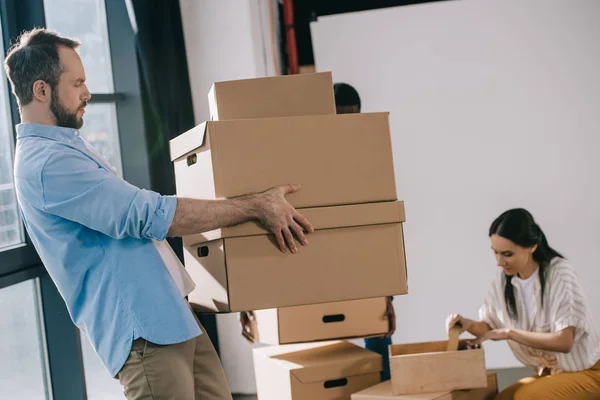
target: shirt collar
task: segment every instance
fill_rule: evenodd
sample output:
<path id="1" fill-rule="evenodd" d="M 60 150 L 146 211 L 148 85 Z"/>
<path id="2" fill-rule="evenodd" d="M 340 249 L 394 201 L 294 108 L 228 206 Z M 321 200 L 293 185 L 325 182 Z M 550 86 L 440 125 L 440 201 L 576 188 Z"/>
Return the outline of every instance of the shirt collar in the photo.
<path id="1" fill-rule="evenodd" d="M 17 139 L 28 137 L 42 137 L 63 142 L 70 142 L 75 137 L 79 135 L 79 131 L 75 129 L 55 126 L 31 123 L 21 123 L 16 126 L 17 134 Z"/>

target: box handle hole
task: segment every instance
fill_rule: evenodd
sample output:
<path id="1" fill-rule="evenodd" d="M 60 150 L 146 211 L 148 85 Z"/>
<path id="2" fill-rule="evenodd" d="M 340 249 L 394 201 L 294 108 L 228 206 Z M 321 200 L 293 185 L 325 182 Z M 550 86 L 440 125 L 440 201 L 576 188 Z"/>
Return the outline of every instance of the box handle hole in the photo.
<path id="1" fill-rule="evenodd" d="M 196 163 L 197 161 L 197 154 L 195 153 L 193 154 L 188 156 L 187 159 L 187 165 L 190 166 Z"/>
<path id="2" fill-rule="evenodd" d="M 343 322 L 345 319 L 345 315 L 343 314 L 335 314 L 333 315 L 328 315 L 324 316 L 322 320 L 323 320 L 324 323 L 328 323 Z"/>
<path id="3" fill-rule="evenodd" d="M 202 258 L 203 257 L 207 257 L 209 254 L 209 248 L 206 246 L 200 246 L 197 251 L 198 257 Z"/>
<path id="4" fill-rule="evenodd" d="M 348 384 L 348 380 L 347 378 L 343 378 L 341 379 L 326 381 L 324 384 L 324 388 L 328 389 L 331 388 L 342 387 L 347 385 Z"/>

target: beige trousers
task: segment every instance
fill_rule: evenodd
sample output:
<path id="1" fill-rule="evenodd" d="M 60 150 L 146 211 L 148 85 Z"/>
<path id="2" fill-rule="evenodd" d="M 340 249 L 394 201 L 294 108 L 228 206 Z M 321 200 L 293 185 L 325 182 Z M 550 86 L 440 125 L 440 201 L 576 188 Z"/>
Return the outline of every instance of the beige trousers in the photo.
<path id="1" fill-rule="evenodd" d="M 134 341 L 130 354 L 125 364 L 117 376 L 124 390 L 125 397 L 129 400 L 231 400 L 232 396 L 221 363 L 211 342 L 203 327 L 196 317 L 203 334 L 186 342 L 170 345 L 158 345 L 140 338 Z"/>

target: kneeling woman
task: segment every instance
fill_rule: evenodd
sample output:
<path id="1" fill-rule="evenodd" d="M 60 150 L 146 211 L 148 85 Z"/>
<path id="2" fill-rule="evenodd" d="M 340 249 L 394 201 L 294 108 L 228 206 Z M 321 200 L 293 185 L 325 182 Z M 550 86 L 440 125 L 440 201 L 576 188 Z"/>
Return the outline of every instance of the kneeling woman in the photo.
<path id="1" fill-rule="evenodd" d="M 475 344 L 488 340 L 506 340 L 517 359 L 538 372 L 537 376 L 523 379 L 500 393 L 496 399 L 535 400 L 575 400 L 600 399 L 600 335 L 574 270 L 567 260 L 549 246 L 544 234 L 529 212 L 523 209 L 513 209 L 504 213 L 492 223 L 489 234 L 498 265 L 502 269 L 492 283 L 491 288 L 479 313 L 479 321 L 474 321 L 455 314 L 448 317 L 446 323 L 448 329 L 458 324 L 465 330 L 477 337 Z"/>

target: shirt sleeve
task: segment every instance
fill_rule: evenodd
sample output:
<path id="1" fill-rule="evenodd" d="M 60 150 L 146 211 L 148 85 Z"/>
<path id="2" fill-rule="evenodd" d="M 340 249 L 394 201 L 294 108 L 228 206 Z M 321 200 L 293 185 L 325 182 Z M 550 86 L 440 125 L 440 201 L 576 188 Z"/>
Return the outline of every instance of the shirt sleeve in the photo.
<path id="1" fill-rule="evenodd" d="M 549 302 L 552 332 L 558 332 L 568 327 L 573 327 L 576 329 L 575 340 L 583 338 L 588 332 L 587 322 L 590 311 L 574 270 L 568 266 L 559 264 L 554 269 L 549 284 Z"/>
<path id="2" fill-rule="evenodd" d="M 491 329 L 499 329 L 505 327 L 505 325 L 502 321 L 499 311 L 502 310 L 503 302 L 502 291 L 499 291 L 501 284 L 496 278 L 490 286 L 483 304 L 479 310 L 479 319 L 487 323 Z"/>
<path id="3" fill-rule="evenodd" d="M 174 217 L 178 199 L 173 196 L 162 196 L 158 193 L 138 188 L 102 168 L 83 154 L 78 152 L 66 152 L 52 154 L 45 163 L 41 173 L 42 199 L 43 211 L 83 225 L 117 239 L 128 237 L 164 240 Z"/>

